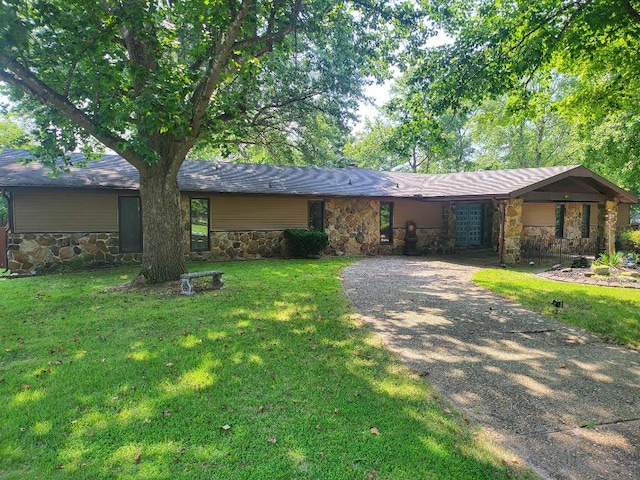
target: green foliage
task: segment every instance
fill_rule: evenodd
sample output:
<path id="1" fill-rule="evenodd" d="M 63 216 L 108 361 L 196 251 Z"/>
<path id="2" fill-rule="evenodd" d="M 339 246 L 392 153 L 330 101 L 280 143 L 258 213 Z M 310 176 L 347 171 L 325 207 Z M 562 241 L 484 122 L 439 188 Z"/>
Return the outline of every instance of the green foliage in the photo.
<path id="1" fill-rule="evenodd" d="M 611 254 L 601 253 L 598 257 L 593 263 L 593 265 L 602 265 L 616 268 L 620 266 L 623 262 L 626 256 L 623 252 L 611 252 Z"/>
<path id="2" fill-rule="evenodd" d="M 528 113 L 521 119 L 510 117 L 508 126 L 517 128 L 511 133 L 498 123 L 494 145 L 501 150 L 485 161 L 490 164 L 506 153 L 526 159 L 529 164 L 555 162 L 554 144 L 560 146 L 558 163 L 583 163 L 597 172 L 630 189 L 640 192 L 640 145 L 637 141 L 640 125 L 637 116 L 640 104 L 640 10 L 636 2 L 551 1 L 539 2 L 479 0 L 429 0 L 433 22 L 454 40 L 439 48 L 414 50 L 416 68 L 411 81 L 428 98 L 430 111 L 443 112 L 450 108 L 465 109 L 465 101 L 478 108 L 486 98 L 500 99 L 515 97 L 520 110 Z M 536 85 L 552 84 L 559 75 L 570 82 L 570 88 L 542 99 Z M 536 130 L 550 128 L 544 142 L 536 142 Z M 517 126 L 523 129 L 520 141 Z M 577 153 L 571 161 L 571 151 Z"/>
<path id="3" fill-rule="evenodd" d="M 2 375 L 0 391 L 0 471 L 5 479 L 125 479 L 183 480 L 196 478 L 216 480 L 263 479 L 365 479 L 369 477 L 403 479 L 505 479 L 517 477 L 477 436 L 476 427 L 452 409 L 426 381 L 398 362 L 367 329 L 352 319 L 338 276 L 351 259 L 331 259 L 316 261 L 261 261 L 198 265 L 196 269 L 225 271 L 225 290 L 204 292 L 188 298 L 158 289 L 125 289 L 122 283 L 135 277 L 135 270 L 116 270 L 0 281 L 3 320 L 0 324 Z"/>
<path id="4" fill-rule="evenodd" d="M 284 231 L 284 236 L 286 240 L 289 255 L 298 258 L 304 258 L 321 254 L 328 245 L 328 236 L 325 232 L 321 231 L 302 229 L 288 229 Z"/>
<path id="5" fill-rule="evenodd" d="M 626 230 L 621 232 L 622 248 L 626 251 L 632 251 L 636 253 L 640 253 L 640 230 Z"/>
<path id="6" fill-rule="evenodd" d="M 0 150 L 11 148 L 21 149 L 34 147 L 34 141 L 31 135 L 25 131 L 25 127 L 21 125 L 11 115 L 0 116 Z"/>
<path id="7" fill-rule="evenodd" d="M 640 324 L 637 313 L 640 308 L 640 290 L 594 286 L 547 280 L 533 274 L 501 269 L 489 269 L 478 272 L 474 277 L 473 282 L 518 302 L 526 307 L 590 331 L 603 338 L 640 348 Z M 563 308 L 557 309 L 551 303 L 553 299 L 563 299 Z"/>
<path id="8" fill-rule="evenodd" d="M 8 200 L 6 196 L 0 194 L 0 227 L 5 227 L 8 223 Z"/>

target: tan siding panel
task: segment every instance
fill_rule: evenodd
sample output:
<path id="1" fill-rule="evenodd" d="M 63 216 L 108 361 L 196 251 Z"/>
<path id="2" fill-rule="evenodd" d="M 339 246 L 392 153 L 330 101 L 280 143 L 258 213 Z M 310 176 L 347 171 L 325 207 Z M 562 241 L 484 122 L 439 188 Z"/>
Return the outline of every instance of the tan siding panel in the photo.
<path id="1" fill-rule="evenodd" d="M 405 227 L 408 221 L 412 221 L 416 223 L 417 228 L 442 228 L 443 216 L 443 203 L 439 202 L 426 202 L 404 199 L 394 200 L 394 228 L 400 228 Z"/>
<path id="2" fill-rule="evenodd" d="M 555 204 L 551 203 L 524 203 L 523 205 L 522 222 L 524 226 L 555 226 Z"/>
<path id="3" fill-rule="evenodd" d="M 75 192 L 53 190 L 29 191 L 14 192 L 14 224 L 16 233 L 95 232 L 114 232 L 118 230 L 117 215 L 117 195 L 113 193 Z"/>
<path id="4" fill-rule="evenodd" d="M 280 230 L 288 228 L 308 228 L 308 202 L 306 198 L 290 197 L 244 196 L 212 196 L 211 201 L 211 231 L 273 230 Z"/>
<path id="5" fill-rule="evenodd" d="M 622 227 L 629 226 L 630 222 L 630 204 L 620 204 L 618 207 L 618 211 L 617 226 Z"/>

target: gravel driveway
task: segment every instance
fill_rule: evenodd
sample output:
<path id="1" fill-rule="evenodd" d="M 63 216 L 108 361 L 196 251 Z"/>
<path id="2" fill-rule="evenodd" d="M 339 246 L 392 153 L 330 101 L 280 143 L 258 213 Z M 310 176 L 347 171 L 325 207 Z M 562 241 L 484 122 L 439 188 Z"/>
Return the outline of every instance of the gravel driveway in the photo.
<path id="1" fill-rule="evenodd" d="M 470 279 L 479 266 L 413 257 L 366 258 L 349 266 L 343 273 L 343 286 L 351 304 L 371 327 L 382 336 L 387 346 L 413 368 L 429 373 L 428 380 L 460 410 L 483 425 L 491 437 L 530 465 L 545 479 L 640 479 L 640 355 L 637 351 L 606 343 L 580 329 L 566 325 L 509 302 L 471 283 Z"/>

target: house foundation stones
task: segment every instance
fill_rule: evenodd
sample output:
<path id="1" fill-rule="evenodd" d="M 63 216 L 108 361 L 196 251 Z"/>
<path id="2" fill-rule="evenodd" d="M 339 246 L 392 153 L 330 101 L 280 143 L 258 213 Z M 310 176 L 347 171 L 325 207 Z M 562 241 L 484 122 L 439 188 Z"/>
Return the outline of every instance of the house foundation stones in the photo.
<path id="1" fill-rule="evenodd" d="M 8 234 L 8 267 L 12 272 L 26 274 L 78 269 L 84 267 L 95 267 L 109 265 L 117 265 L 138 264 L 141 259 L 141 254 L 120 254 L 119 249 L 119 233 L 62 233 L 58 234 Z"/>

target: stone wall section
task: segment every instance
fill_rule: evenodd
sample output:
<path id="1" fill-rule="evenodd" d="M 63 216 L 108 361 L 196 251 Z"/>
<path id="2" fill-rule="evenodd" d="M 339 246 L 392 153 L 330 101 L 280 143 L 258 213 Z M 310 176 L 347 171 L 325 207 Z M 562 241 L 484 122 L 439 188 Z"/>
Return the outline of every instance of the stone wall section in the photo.
<path id="1" fill-rule="evenodd" d="M 286 255 L 286 246 L 283 231 L 242 231 L 238 232 L 210 232 L 210 251 L 186 252 L 186 257 L 188 261 L 208 261 L 219 260 L 224 261 L 238 259 L 257 259 L 278 257 L 282 257 Z"/>
<path id="2" fill-rule="evenodd" d="M 329 238 L 329 245 L 326 252 L 334 255 L 361 256 L 383 254 L 391 254 L 396 245 L 380 245 L 379 211 L 380 205 L 378 200 L 330 198 L 325 201 L 325 229 Z"/>
<path id="3" fill-rule="evenodd" d="M 605 214 L 604 241 L 605 253 L 608 254 L 615 252 L 615 243 L 617 235 L 618 211 L 618 203 L 614 201 L 605 201 Z"/>
<path id="4" fill-rule="evenodd" d="M 119 233 L 104 233 L 14 234 L 8 234 L 8 267 L 12 272 L 21 274 L 40 273 L 78 269 L 85 267 L 89 268 L 110 265 L 121 265 L 138 264 L 141 260 L 141 254 L 120 254 L 119 249 Z"/>
<path id="5" fill-rule="evenodd" d="M 521 259 L 521 240 L 523 229 L 522 219 L 523 199 L 521 198 L 508 199 L 505 203 L 504 236 L 504 244 L 503 261 L 508 264 L 519 263 Z"/>

